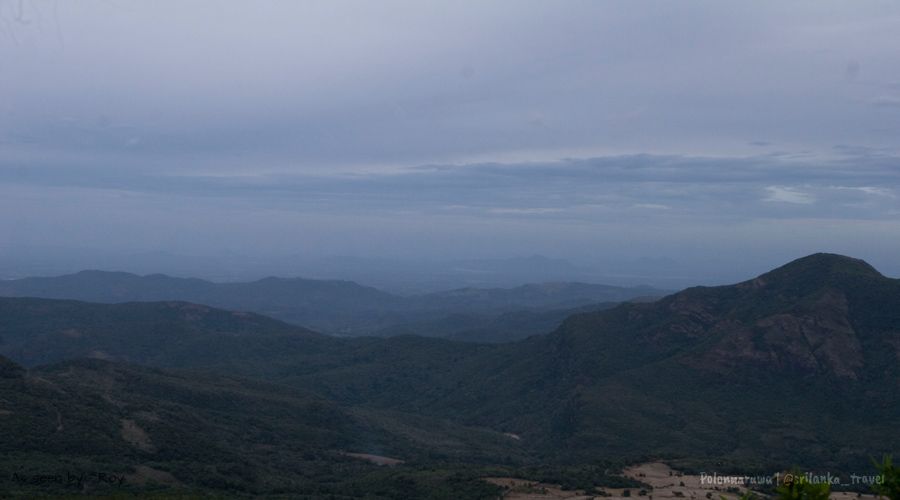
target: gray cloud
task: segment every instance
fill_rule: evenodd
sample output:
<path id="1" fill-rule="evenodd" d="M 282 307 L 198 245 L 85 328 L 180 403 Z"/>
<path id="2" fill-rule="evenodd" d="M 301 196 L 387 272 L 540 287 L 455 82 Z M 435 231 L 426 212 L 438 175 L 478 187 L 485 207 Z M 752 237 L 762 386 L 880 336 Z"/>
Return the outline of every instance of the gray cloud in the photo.
<path id="1" fill-rule="evenodd" d="M 571 2 L 564 6 L 530 2 L 420 4 L 415 2 L 307 2 L 302 5 L 260 2 L 188 2 L 181 5 L 102 2 L 75 5 L 24 1 L 24 15 L 11 2 L 3 2 L 6 40 L 0 47 L 6 66 L 0 88 L 7 97 L 0 132 L 4 142 L 32 150 L 64 150 L 72 154 L 131 153 L 166 159 L 191 156 L 206 167 L 223 161 L 233 168 L 302 168 L 490 160 L 539 155 L 543 159 L 620 152 L 720 153 L 739 148 L 760 135 L 779 138 L 779 142 L 821 148 L 839 141 L 894 145 L 895 120 L 874 115 L 857 101 L 887 102 L 869 86 L 847 83 L 848 60 L 855 62 L 856 74 L 888 83 L 900 78 L 895 64 L 890 64 L 900 9 L 873 5 L 841 8 L 814 2 L 789 10 L 774 2 L 737 7 L 705 2 L 681 3 L 651 2 L 622 9 L 603 2 Z"/>
<path id="2" fill-rule="evenodd" d="M 64 2 L 0 0 L 0 208 L 0 238 L 31 243 L 180 248 L 196 252 L 306 249 L 321 253 L 544 253 L 599 258 L 647 247 L 651 253 L 718 255 L 729 250 L 781 256 L 802 250 L 832 249 L 878 256 L 898 249 L 898 119 L 895 93 L 900 76 L 894 48 L 900 45 L 900 6 L 886 3 L 799 2 L 646 2 L 623 5 L 609 2 L 301 2 Z"/>
<path id="3" fill-rule="evenodd" d="M 140 193 L 150 196 L 213 197 L 229 198 L 264 207 L 277 207 L 285 210 L 348 213 L 404 210 L 422 215 L 445 212 L 475 216 L 552 217 L 590 220 L 611 213 L 641 217 L 650 209 L 667 211 L 667 218 L 677 214 L 695 219 L 747 218 L 805 218 L 874 219 L 892 217 L 900 187 L 900 158 L 868 149 L 839 148 L 850 153 L 826 160 L 813 157 L 798 159 L 791 155 L 763 155 L 748 157 L 698 157 L 667 155 L 625 155 L 549 162 L 430 165 L 387 171 L 324 173 L 266 173 L 234 175 L 206 173 L 135 171 L 113 164 L 72 167 L 52 165 L 7 166 L 0 171 L 0 182 L 7 184 L 107 190 Z"/>

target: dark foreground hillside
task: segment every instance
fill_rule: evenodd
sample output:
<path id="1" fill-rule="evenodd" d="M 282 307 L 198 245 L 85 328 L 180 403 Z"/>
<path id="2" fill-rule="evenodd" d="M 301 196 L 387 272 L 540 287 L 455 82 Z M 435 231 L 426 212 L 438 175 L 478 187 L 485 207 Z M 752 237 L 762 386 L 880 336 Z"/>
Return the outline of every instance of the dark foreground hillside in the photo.
<path id="1" fill-rule="evenodd" d="M 458 491 L 471 498 L 491 494 L 496 488 L 477 480 L 467 464 L 518 463 L 526 460 L 521 446 L 508 436 L 482 429 L 466 428 L 443 421 L 390 412 L 345 408 L 304 391 L 231 377 L 176 373 L 94 360 L 73 361 L 26 372 L 12 362 L 0 357 L 0 472 L 0 493 L 30 496 L 34 494 L 152 492 L 226 493 L 234 495 L 287 494 L 292 497 L 319 498 L 333 494 L 338 498 L 396 498 L 406 491 L 420 491 L 423 497 Z M 355 453 L 404 457 L 412 466 L 381 467 L 351 455 Z"/>

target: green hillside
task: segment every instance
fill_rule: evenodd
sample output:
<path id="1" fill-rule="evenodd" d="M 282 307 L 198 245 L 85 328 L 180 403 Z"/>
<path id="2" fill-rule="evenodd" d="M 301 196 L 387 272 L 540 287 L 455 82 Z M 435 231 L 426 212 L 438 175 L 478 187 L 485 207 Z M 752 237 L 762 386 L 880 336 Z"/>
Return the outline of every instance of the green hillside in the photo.
<path id="1" fill-rule="evenodd" d="M 469 497 L 492 494 L 493 488 L 475 479 L 465 464 L 512 463 L 526 458 L 516 440 L 485 429 L 465 428 L 449 422 L 399 413 L 345 408 L 302 390 L 236 378 L 164 371 L 96 360 L 81 360 L 44 367 L 27 373 L 0 357 L 0 428 L 4 437 L 0 444 L 0 491 L 25 496 L 44 494 L 157 491 L 249 495 L 289 493 L 293 497 L 317 498 L 331 494 L 344 499 L 368 495 L 374 498 L 395 498 L 410 486 L 434 493 L 433 498 L 456 489 L 473 493 Z M 395 457 L 408 463 L 386 469 L 347 454 L 356 453 Z M 56 481 L 55 476 L 84 478 L 78 485 Z M 101 481 L 97 474 L 116 479 L 111 485 Z"/>

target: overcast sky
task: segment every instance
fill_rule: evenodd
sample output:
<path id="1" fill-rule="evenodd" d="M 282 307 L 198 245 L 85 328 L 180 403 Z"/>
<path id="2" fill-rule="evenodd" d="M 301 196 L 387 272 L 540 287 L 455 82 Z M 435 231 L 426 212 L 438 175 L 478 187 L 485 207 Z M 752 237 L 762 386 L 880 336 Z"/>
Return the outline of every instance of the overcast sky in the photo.
<path id="1" fill-rule="evenodd" d="M 897 270 L 900 237 L 900 3 L 892 1 L 695 1 L 691 2 L 363 1 L 0 1 L 0 247 L 65 246 L 215 255 L 224 253 L 453 258 L 541 254 L 583 262 L 634 257 L 668 257 L 701 268 L 706 261 L 773 263 L 819 250 L 854 254 L 886 270 Z"/>

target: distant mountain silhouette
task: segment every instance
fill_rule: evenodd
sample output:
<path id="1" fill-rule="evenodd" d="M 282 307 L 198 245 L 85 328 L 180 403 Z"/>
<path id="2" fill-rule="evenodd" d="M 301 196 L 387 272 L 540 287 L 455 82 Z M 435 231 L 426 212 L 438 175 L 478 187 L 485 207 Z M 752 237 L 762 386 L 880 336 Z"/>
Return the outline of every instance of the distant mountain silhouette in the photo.
<path id="1" fill-rule="evenodd" d="M 577 283 L 557 283 L 523 286 L 510 289 L 480 289 L 472 288 L 408 297 L 402 297 L 349 281 L 271 277 L 247 283 L 215 283 L 199 279 L 177 278 L 158 274 L 142 276 L 122 272 L 84 271 L 75 274 L 53 277 L 0 281 L 0 296 L 68 299 L 106 303 L 142 301 L 182 301 L 229 309 L 254 312 L 327 333 L 352 336 L 371 334 L 398 326 L 437 320 L 451 314 L 475 314 L 493 317 L 509 312 L 538 309 L 545 310 L 577 307 L 600 302 L 621 301 L 643 296 L 660 296 L 664 292 L 648 287 L 629 288 Z M 418 335 L 438 336 L 429 330 L 415 330 Z"/>

